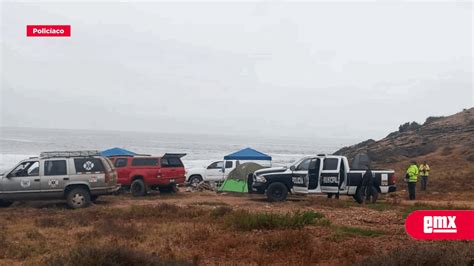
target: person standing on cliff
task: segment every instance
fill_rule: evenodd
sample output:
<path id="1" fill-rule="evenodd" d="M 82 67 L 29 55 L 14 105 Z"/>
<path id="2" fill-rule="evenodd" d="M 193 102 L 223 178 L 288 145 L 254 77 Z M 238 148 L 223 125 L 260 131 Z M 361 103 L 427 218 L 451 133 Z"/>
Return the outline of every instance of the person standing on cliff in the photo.
<path id="1" fill-rule="evenodd" d="M 421 180 L 421 190 L 425 191 L 427 186 L 428 178 L 430 170 L 430 168 L 426 161 L 424 161 L 421 165 L 420 163 L 419 169 Z"/>
<path id="2" fill-rule="evenodd" d="M 419 170 L 416 162 L 414 161 L 413 160 L 407 170 L 406 175 L 406 179 L 408 187 L 409 197 L 410 200 L 415 200 L 416 198 L 416 185 L 419 172 Z"/>

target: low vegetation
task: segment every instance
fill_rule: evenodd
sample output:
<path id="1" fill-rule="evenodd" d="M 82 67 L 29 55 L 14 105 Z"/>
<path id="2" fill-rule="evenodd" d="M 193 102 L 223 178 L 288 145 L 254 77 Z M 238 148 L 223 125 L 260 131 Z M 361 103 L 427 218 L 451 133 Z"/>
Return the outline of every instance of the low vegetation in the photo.
<path id="1" fill-rule="evenodd" d="M 377 255 L 369 257 L 361 261 L 358 265 L 371 266 L 408 265 L 472 265 L 474 258 L 474 243 L 470 242 L 465 243 L 455 242 L 436 242 L 429 244 L 411 244 L 391 251 L 386 253 L 381 253 Z"/>
<path id="2" fill-rule="evenodd" d="M 245 231 L 258 230 L 287 229 L 299 229 L 307 225 L 312 225 L 316 224 L 316 220 L 325 217 L 320 213 L 310 211 L 281 214 L 275 213 L 253 213 L 243 210 L 238 210 L 225 215 L 224 220 L 225 226 L 237 230 Z"/>
<path id="3" fill-rule="evenodd" d="M 173 259 L 163 259 L 156 254 L 151 254 L 131 249 L 128 247 L 110 245 L 96 246 L 80 245 L 72 250 L 68 253 L 57 257 L 53 257 L 47 260 L 46 264 L 50 266 L 61 266 L 66 265 L 71 266 L 94 265 L 115 265 L 119 266 L 140 265 L 192 265 L 191 262 Z"/>
<path id="4" fill-rule="evenodd" d="M 94 205 L 89 209 L 67 210 L 61 205 L 41 205 L 35 208 L 22 205 L 0 210 L 0 220 L 4 221 L 0 226 L 0 265 L 204 265 L 208 264 L 251 265 L 288 264 L 292 265 L 329 264 L 352 264 L 363 260 L 368 265 L 383 264 L 382 253 L 393 262 L 397 261 L 397 256 L 411 256 L 410 246 L 418 246 L 404 233 L 402 213 L 418 209 L 432 209 L 436 207 L 423 204 L 408 206 L 383 201 L 376 204 L 355 204 L 345 199 L 309 198 L 301 201 L 274 204 L 242 198 L 231 200 L 222 197 L 217 203 L 199 196 L 200 201 L 165 200 L 147 198 L 143 201 L 131 200 L 124 205 L 123 200 L 112 197 L 103 199 L 104 203 Z M 462 257 L 457 261 L 464 262 L 471 254 L 466 250 L 473 244 L 460 242 L 456 255 Z M 411 260 L 402 260 L 408 264 L 427 265 L 428 261 L 422 256 L 415 255 Z M 427 249 L 417 250 L 431 256 Z M 445 252 L 451 252 L 451 247 L 446 246 Z M 451 209 L 460 207 L 450 205 Z"/>
<path id="5" fill-rule="evenodd" d="M 470 207 L 466 206 L 459 206 L 451 204 L 437 205 L 432 205 L 418 202 L 413 205 L 407 206 L 401 210 L 402 217 L 405 218 L 411 213 L 418 210 L 467 210 L 471 209 Z"/>
<path id="6" fill-rule="evenodd" d="M 380 236 L 385 234 L 385 232 L 381 230 L 367 229 L 357 227 L 345 226 L 337 226 L 333 229 L 336 231 L 345 234 L 356 235 L 366 237 L 373 237 Z"/>

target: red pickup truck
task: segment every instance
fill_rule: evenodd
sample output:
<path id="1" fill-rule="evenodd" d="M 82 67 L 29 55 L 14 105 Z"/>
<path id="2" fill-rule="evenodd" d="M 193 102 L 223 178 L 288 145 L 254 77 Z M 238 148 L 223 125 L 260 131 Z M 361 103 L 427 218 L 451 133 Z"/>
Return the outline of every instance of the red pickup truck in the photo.
<path id="1" fill-rule="evenodd" d="M 116 169 L 118 177 L 117 182 L 122 185 L 123 189 L 130 190 L 133 196 L 145 196 L 150 189 L 164 191 L 174 190 L 177 184 L 183 184 L 185 181 L 185 168 L 180 158 L 187 154 L 170 154 L 168 153 L 161 157 L 147 156 L 118 156 L 110 157 Z"/>

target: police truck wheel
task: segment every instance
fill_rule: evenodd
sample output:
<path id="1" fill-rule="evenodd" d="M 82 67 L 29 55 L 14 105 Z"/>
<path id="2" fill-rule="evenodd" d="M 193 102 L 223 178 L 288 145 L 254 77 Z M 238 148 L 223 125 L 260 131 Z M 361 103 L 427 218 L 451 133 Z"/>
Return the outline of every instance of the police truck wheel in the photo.
<path id="1" fill-rule="evenodd" d="M 13 201 L 0 200 L 0 208 L 5 208 L 11 206 L 13 203 Z"/>
<path id="2" fill-rule="evenodd" d="M 133 181 L 130 187 L 130 192 L 131 190 L 132 195 L 136 197 L 143 196 L 146 194 L 146 188 L 144 183 L 143 180 L 139 179 L 138 179 L 134 181 Z"/>
<path id="3" fill-rule="evenodd" d="M 288 190 L 286 186 L 283 183 L 277 182 L 270 184 L 266 191 L 266 195 L 268 200 L 272 202 L 276 202 L 283 201 L 287 198 Z"/>
<path id="4" fill-rule="evenodd" d="M 73 188 L 67 195 L 67 203 L 70 208 L 76 209 L 80 208 L 84 208 L 90 205 L 91 200 L 89 191 L 83 188 Z"/>

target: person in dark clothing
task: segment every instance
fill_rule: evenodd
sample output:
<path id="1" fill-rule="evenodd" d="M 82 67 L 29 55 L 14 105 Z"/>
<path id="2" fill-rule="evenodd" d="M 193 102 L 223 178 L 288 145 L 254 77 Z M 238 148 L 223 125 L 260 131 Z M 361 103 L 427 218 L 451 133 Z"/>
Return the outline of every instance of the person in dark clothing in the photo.
<path id="1" fill-rule="evenodd" d="M 371 170 L 371 169 L 370 165 L 366 165 L 366 170 L 363 176 L 362 182 L 363 190 L 365 197 L 366 201 L 371 201 L 373 182 L 374 184 L 374 178 L 373 173 Z"/>

